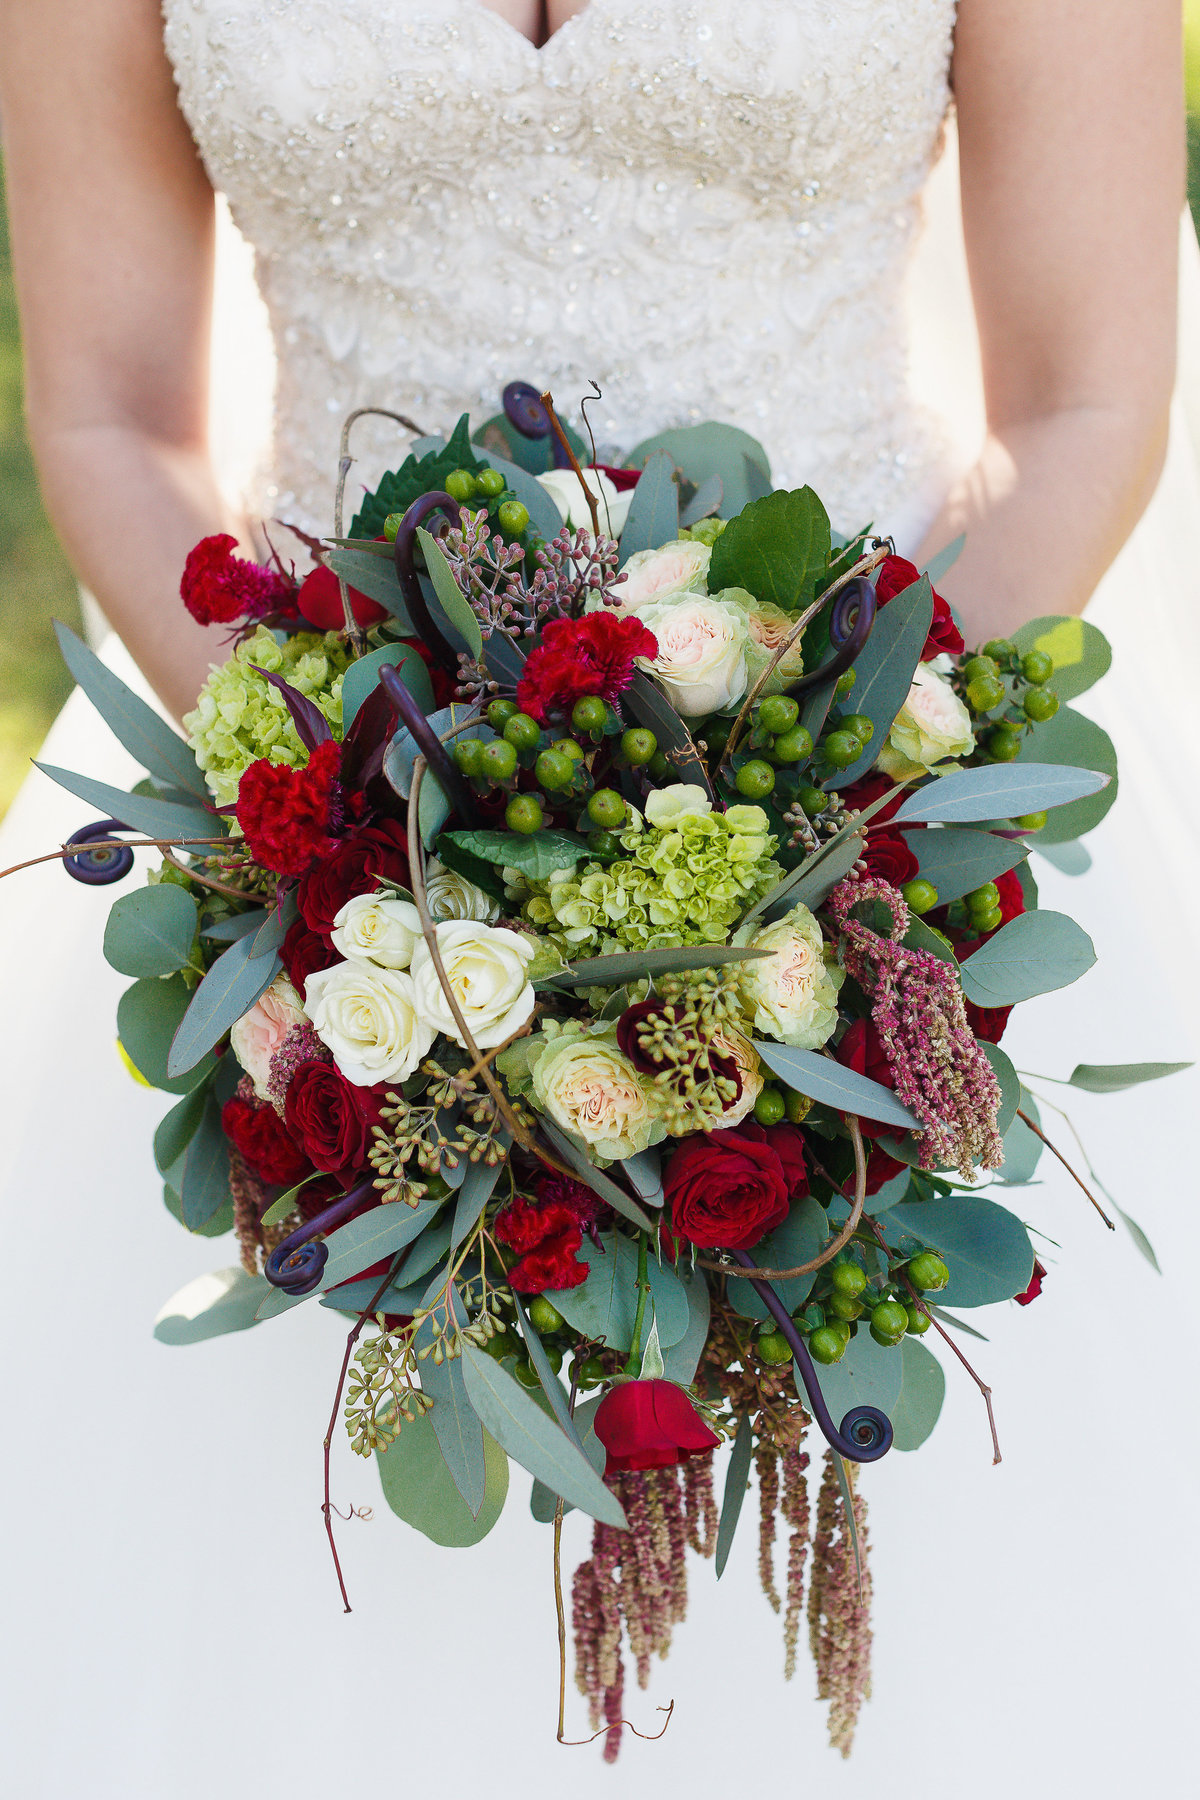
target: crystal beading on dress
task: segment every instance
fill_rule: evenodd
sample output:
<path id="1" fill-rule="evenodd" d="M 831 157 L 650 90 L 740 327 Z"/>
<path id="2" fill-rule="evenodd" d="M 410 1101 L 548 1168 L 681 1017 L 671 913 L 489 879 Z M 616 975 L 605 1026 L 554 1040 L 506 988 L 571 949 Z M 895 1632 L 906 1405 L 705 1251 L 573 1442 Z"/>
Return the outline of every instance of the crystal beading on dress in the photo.
<path id="1" fill-rule="evenodd" d="M 843 530 L 877 521 L 904 538 L 937 506 L 948 476 L 941 436 L 907 391 L 902 288 L 947 105 L 955 0 L 697 0 L 692 5 L 593 0 L 540 50 L 478 0 L 165 0 L 166 40 L 184 109 L 211 177 L 253 248 L 278 352 L 274 470 L 255 507 L 319 532 L 329 530 L 339 423 L 356 405 L 398 406 L 432 430 L 495 410 L 502 383 L 517 377 L 547 382 L 569 408 L 596 378 L 605 396 L 591 416 L 602 444 L 625 447 L 661 428 L 715 416 L 741 425 L 765 442 L 780 482 L 813 482 Z M 356 443 L 364 481 L 397 459 L 398 439 L 371 420 Z"/>

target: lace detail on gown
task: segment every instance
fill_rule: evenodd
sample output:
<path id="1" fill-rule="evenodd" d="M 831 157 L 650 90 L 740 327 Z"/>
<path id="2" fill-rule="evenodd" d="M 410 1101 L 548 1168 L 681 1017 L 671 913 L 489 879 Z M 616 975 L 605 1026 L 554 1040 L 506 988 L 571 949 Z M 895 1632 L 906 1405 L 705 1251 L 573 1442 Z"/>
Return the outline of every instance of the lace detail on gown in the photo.
<path id="1" fill-rule="evenodd" d="M 946 111 L 955 0 L 696 0 L 692 5 L 594 0 L 539 50 L 478 0 L 165 0 L 166 39 L 184 109 L 212 179 L 253 248 L 278 352 L 274 471 L 258 505 L 313 530 L 329 530 L 338 427 L 351 407 L 375 403 L 404 410 L 429 429 L 445 429 L 464 407 L 479 419 L 497 409 L 500 386 L 517 376 L 549 384 L 568 407 L 597 379 L 604 401 L 590 414 L 603 446 L 628 448 L 649 432 L 714 416 L 741 425 L 765 442 L 778 481 L 817 485 L 843 530 L 876 521 L 902 533 L 921 522 L 941 496 L 947 459 L 937 430 L 908 393 L 902 291 L 926 180 Z M 357 444 L 363 480 L 396 460 L 396 435 L 369 422 Z"/>

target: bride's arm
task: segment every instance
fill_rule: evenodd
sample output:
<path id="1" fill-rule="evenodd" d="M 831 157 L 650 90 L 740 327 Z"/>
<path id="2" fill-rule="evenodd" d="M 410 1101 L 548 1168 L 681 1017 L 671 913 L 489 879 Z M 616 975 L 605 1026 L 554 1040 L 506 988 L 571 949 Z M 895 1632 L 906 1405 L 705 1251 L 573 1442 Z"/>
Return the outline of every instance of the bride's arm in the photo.
<path id="1" fill-rule="evenodd" d="M 207 446 L 208 345 L 213 246 L 213 195 L 180 114 L 163 46 L 159 0 L 0 0 L 0 98 L 15 265 L 25 344 L 27 418 L 48 509 L 72 562 L 165 701 L 179 713 L 193 701 L 216 647 L 179 604 L 178 587 L 185 554 L 201 536 L 231 527 L 213 477 Z"/>
<path id="2" fill-rule="evenodd" d="M 964 228 L 983 362 L 989 437 L 979 462 L 952 495 L 923 547 L 931 554 L 965 530 L 968 540 L 960 561 L 940 585 L 964 614 L 972 642 L 1008 631 L 1031 616 L 1082 609 L 1149 499 L 1162 464 L 1174 370 L 1178 231 L 1184 192 L 1180 7 L 1177 0 L 960 0 L 955 54 Z"/>

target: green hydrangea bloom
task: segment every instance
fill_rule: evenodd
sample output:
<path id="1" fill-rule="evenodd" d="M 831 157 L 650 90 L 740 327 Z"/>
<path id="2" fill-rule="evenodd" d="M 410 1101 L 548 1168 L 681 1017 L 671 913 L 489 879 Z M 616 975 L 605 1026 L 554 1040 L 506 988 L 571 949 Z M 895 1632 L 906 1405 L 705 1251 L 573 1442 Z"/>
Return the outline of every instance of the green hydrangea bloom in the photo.
<path id="1" fill-rule="evenodd" d="M 739 915 L 778 882 L 784 871 L 771 859 L 778 841 L 770 834 L 768 816 L 757 806 L 741 805 L 726 811 L 689 812 L 656 828 L 637 819 L 619 835 L 625 857 L 608 864 L 592 862 L 525 884 L 523 916 L 573 958 L 616 950 L 724 942 Z"/>
<path id="2" fill-rule="evenodd" d="M 338 740 L 342 734 L 341 692 L 343 676 L 353 656 L 340 634 L 302 632 L 287 638 L 281 646 L 267 628 L 260 625 L 254 634 L 241 642 L 228 662 L 213 669 L 198 698 L 196 708 L 182 719 L 189 743 L 218 806 L 236 802 L 239 779 L 252 762 L 264 758 L 277 765 L 303 766 L 308 755 L 289 716 L 283 695 L 249 665 L 277 673 L 318 707 Z"/>

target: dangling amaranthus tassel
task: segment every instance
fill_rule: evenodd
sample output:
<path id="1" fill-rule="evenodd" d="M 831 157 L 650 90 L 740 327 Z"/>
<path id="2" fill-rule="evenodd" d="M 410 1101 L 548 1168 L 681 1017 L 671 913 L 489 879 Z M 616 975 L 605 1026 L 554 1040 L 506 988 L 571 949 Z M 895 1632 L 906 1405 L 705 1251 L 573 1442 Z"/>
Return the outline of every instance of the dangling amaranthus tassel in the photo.
<path id="1" fill-rule="evenodd" d="M 715 1552 L 719 1520 L 713 1487 L 713 1457 L 709 1455 L 688 1458 L 682 1466 L 688 1546 L 703 1558 L 712 1558 Z"/>
<path id="2" fill-rule="evenodd" d="M 689 1526 L 678 1469 L 673 1466 L 645 1471 L 628 1471 L 609 1477 L 609 1484 L 624 1508 L 629 1527 L 625 1533 L 598 1522 L 594 1530 L 592 1559 L 577 1570 L 573 1586 L 573 1619 L 576 1653 L 576 1685 L 589 1703 L 592 1730 L 606 1729 L 604 1760 L 614 1762 L 619 1751 L 624 1674 L 621 1652 L 622 1621 L 637 1669 L 639 1687 L 648 1686 L 652 1655 L 667 1656 L 674 1626 L 685 1617 L 687 1596 L 686 1548 Z"/>
<path id="3" fill-rule="evenodd" d="M 862 1701 L 870 1696 L 870 1614 L 871 1582 L 867 1558 L 866 1506 L 860 1495 L 852 1495 L 858 1546 L 858 1562 L 831 1451 L 827 1451 L 818 1503 L 808 1610 L 811 1648 L 816 1665 L 819 1698 L 830 1701 L 829 1732 L 831 1745 L 848 1758 Z M 848 1467 L 847 1481 L 853 1479 Z"/>
<path id="4" fill-rule="evenodd" d="M 784 1615 L 785 1679 L 791 1680 L 795 1672 L 799 1625 L 803 1604 L 804 1578 L 809 1547 L 810 1515 L 806 1476 L 810 1460 L 807 1452 L 799 1451 L 788 1455 L 784 1461 L 780 1510 L 790 1529 L 786 1583 L 786 1606 Z"/>
<path id="5" fill-rule="evenodd" d="M 249 1275 L 260 1274 L 258 1255 L 264 1241 L 260 1220 L 267 1203 L 267 1195 L 262 1183 L 252 1174 L 238 1151 L 230 1146 L 230 1162 L 229 1184 L 233 1207 L 234 1227 L 238 1243 L 241 1265 Z"/>
<path id="6" fill-rule="evenodd" d="M 901 942 L 909 928 L 910 912 L 900 893 L 883 879 L 847 877 L 832 893 L 827 904 L 842 934 L 841 956 L 845 968 L 872 1001 L 872 1020 L 881 1037 L 898 1096 L 922 1120 L 921 1167 L 952 1166 L 970 1180 L 978 1163 L 995 1168 L 1004 1160 L 996 1123 L 1001 1098 L 997 1079 L 969 1027 L 955 967 L 926 951 L 905 948 Z M 857 908 L 876 900 L 892 914 L 892 932 L 884 937 L 854 916 Z"/>
<path id="7" fill-rule="evenodd" d="M 755 1448 L 755 1463 L 759 1489 L 759 1573 L 762 1589 L 775 1613 L 780 1612 L 781 1602 L 774 1579 L 774 1546 L 776 1534 L 775 1516 L 779 1497 L 779 1453 L 775 1443 L 760 1437 Z"/>

